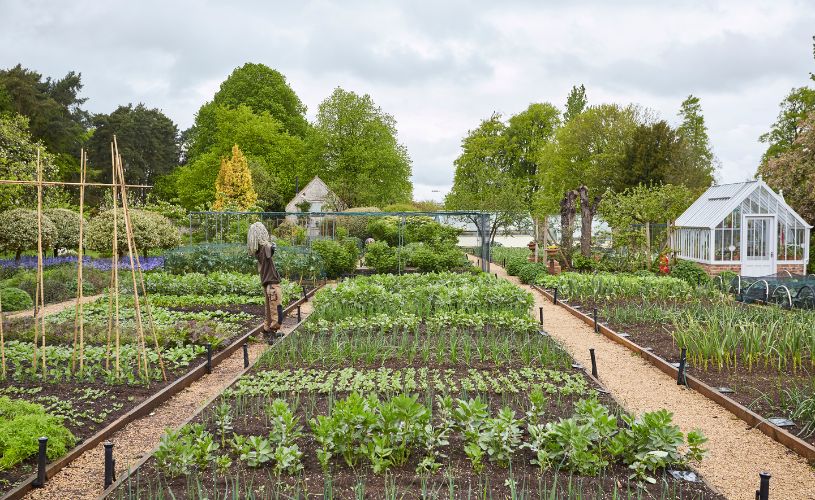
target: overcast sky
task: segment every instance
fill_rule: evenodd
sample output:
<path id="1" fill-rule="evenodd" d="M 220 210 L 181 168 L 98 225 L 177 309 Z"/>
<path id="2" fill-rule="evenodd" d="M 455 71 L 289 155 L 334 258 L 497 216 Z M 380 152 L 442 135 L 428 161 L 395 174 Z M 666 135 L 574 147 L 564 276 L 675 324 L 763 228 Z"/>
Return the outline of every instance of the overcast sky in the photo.
<path id="1" fill-rule="evenodd" d="M 811 38 L 815 33 L 815 1 L 768 1 L 698 2 L 684 1 L 504 2 L 424 1 L 382 2 L 160 1 L 0 0 L 0 68 L 18 64 L 57 78 L 72 70 L 81 72 L 89 111 L 106 113 L 130 102 L 160 108 L 183 128 L 190 127 L 196 112 L 234 68 L 246 62 L 262 63 L 281 71 L 306 105 L 311 120 L 320 102 L 338 86 L 360 93 L 369 93 L 377 104 L 397 119 L 400 141 L 408 147 L 413 163 L 415 199 L 441 198 L 450 187 L 461 138 L 494 110 L 508 116 L 523 110 L 529 103 L 549 101 L 562 108 L 571 85 L 585 83 L 590 104 L 635 102 L 651 108 L 674 125 L 680 103 L 689 93 L 700 97 L 715 152 L 721 163 L 717 178 L 728 183 L 752 177 L 765 146 L 757 141 L 777 116 L 779 103 L 791 88 L 807 84 L 809 71 L 815 71 Z"/>

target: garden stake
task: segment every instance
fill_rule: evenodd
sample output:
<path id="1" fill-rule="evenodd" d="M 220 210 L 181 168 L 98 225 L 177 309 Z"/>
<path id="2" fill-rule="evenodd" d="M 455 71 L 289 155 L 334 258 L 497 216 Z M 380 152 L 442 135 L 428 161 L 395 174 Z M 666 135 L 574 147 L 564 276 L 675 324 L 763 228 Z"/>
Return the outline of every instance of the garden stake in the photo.
<path id="1" fill-rule="evenodd" d="M 0 293 L 0 358 L 2 358 L 2 379 L 5 379 L 6 375 L 6 370 L 5 349 L 4 342 L 3 321 L 2 298 Z"/>
<path id="2" fill-rule="evenodd" d="M 107 441 L 103 444 L 104 448 L 104 489 L 106 489 L 112 484 L 115 479 L 115 462 L 113 458 L 113 442 Z"/>
<path id="3" fill-rule="evenodd" d="M 553 304 L 557 304 L 558 302 L 558 287 L 555 287 L 553 297 Z"/>
<path id="4" fill-rule="evenodd" d="M 83 261 L 84 239 L 83 235 L 84 231 L 84 185 L 86 173 L 86 155 L 83 148 L 80 155 L 80 196 L 79 219 L 79 230 L 77 258 L 77 295 L 75 311 L 74 332 L 74 338 L 71 368 L 72 372 L 76 369 L 77 343 L 77 339 L 79 339 L 79 370 L 82 374 L 84 366 L 84 316 L 82 300 L 83 298 Z"/>
<path id="5" fill-rule="evenodd" d="M 134 291 L 134 306 L 144 361 L 144 376 L 149 379 L 148 361 L 140 310 L 140 305 L 136 280 L 136 272 L 138 272 L 145 303 L 145 307 L 152 333 L 160 367 L 164 381 L 167 380 L 166 372 L 149 304 L 137 249 L 134 238 L 132 224 L 130 219 L 123 165 L 121 157 L 118 153 L 118 147 L 115 134 L 113 140 L 117 158 L 118 172 L 122 187 L 122 201 L 130 262 L 131 273 Z M 136 265 L 134 267 L 134 257 Z"/>
<path id="6" fill-rule="evenodd" d="M 761 500 L 769 500 L 769 481 L 772 475 L 766 472 L 759 473 L 760 477 L 760 489 L 756 491 L 756 499 Z"/>
<path id="7" fill-rule="evenodd" d="M 306 288 L 303 284 L 302 288 L 303 294 L 303 300 L 304 302 L 308 302 L 308 298 Z"/>
<path id="8" fill-rule="evenodd" d="M 595 352 L 594 348 L 589 348 L 591 360 L 592 368 L 592 375 L 594 378 L 598 378 L 597 366 L 596 361 Z"/>
<path id="9" fill-rule="evenodd" d="M 539 308 L 539 320 L 541 325 L 543 325 L 543 308 L 541 305 Z"/>
<path id="10" fill-rule="evenodd" d="M 244 368 L 248 368 L 249 366 L 249 360 L 248 343 L 244 341 L 243 346 L 243 360 Z"/>
<path id="11" fill-rule="evenodd" d="M 687 382 L 685 373 L 686 363 L 686 355 L 687 349 L 682 347 L 681 351 L 680 360 L 678 370 L 677 381 L 677 385 L 683 385 L 687 386 Z"/>
<path id="12" fill-rule="evenodd" d="M 299 324 L 302 321 L 301 308 L 299 304 L 297 307 L 297 320 Z"/>
<path id="13" fill-rule="evenodd" d="M 32 484 L 33 487 L 38 488 L 44 487 L 46 480 L 46 470 L 47 448 L 47 444 L 48 438 L 44 436 L 39 438 L 38 465 L 37 477 Z"/>
<path id="14" fill-rule="evenodd" d="M 206 345 L 207 351 L 206 371 L 207 375 L 212 373 L 212 345 L 213 344 L 209 343 Z"/>
<path id="15" fill-rule="evenodd" d="M 598 321 L 597 308 L 594 308 L 593 311 L 594 329 L 595 333 L 599 333 L 599 325 Z"/>

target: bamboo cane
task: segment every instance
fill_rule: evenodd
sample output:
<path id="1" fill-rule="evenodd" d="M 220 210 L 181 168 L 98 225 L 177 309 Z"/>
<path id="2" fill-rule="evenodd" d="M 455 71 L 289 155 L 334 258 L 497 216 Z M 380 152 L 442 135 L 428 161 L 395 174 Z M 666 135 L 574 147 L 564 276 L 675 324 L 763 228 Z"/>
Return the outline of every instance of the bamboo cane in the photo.
<path id="1" fill-rule="evenodd" d="M 43 189 L 42 180 L 42 167 L 40 159 L 40 154 L 38 149 L 37 163 L 38 195 L 37 222 L 38 220 L 38 251 L 37 274 L 39 293 L 39 307 L 37 310 L 38 315 L 35 319 L 35 323 L 41 319 L 40 329 L 41 339 L 42 378 L 46 377 L 46 353 L 45 316 L 43 312 L 44 304 L 43 252 L 42 237 L 42 194 Z"/>
<path id="2" fill-rule="evenodd" d="M 149 300 L 145 284 L 143 272 L 140 263 L 140 258 L 133 233 L 132 226 L 127 235 L 131 241 L 136 264 L 136 270 L 138 275 L 144 301 L 145 310 L 158 359 L 163 379 L 166 383 L 167 379 L 166 371 L 157 334 Z M 119 181 L 124 187 L 125 181 L 123 167 L 121 160 L 118 164 L 119 170 Z M 123 205 L 127 205 L 127 199 L 126 188 L 122 188 Z"/>
<path id="3" fill-rule="evenodd" d="M 4 332 L 4 324 L 3 326 L 4 318 L 2 306 L 2 294 L 0 290 L 0 358 L 2 361 L 2 379 L 6 379 L 6 362 L 5 355 Z"/>
<path id="4" fill-rule="evenodd" d="M 84 370 L 84 334 L 83 285 L 84 223 L 84 182 L 86 178 L 86 155 L 83 148 L 80 155 L 80 209 L 78 255 L 77 280 L 77 299 L 75 313 L 74 336 L 74 351 L 72 355 L 72 372 L 75 368 L 75 360 L 77 348 L 77 336 L 79 339 L 79 369 L 80 375 Z"/>
<path id="5" fill-rule="evenodd" d="M 78 182 L 42 181 L 42 186 L 73 186 L 96 187 L 110 187 L 113 185 L 108 183 Z M 4 180 L 0 180 L 0 185 L 27 185 L 36 186 L 40 184 L 37 181 L 23 180 Z M 151 188 L 154 186 L 146 185 L 128 185 L 127 188 Z"/>
<path id="6" fill-rule="evenodd" d="M 128 203 L 125 188 L 121 188 L 122 200 L 123 218 L 125 223 L 126 241 L 127 243 L 133 289 L 134 308 L 138 337 L 141 348 L 141 354 L 143 361 L 144 377 L 149 381 L 149 374 L 143 325 L 141 314 L 141 310 L 136 279 L 135 264 L 133 253 L 132 226 L 129 214 Z M 114 134 L 114 149 L 116 153 L 116 161 L 119 171 L 122 171 L 121 162 L 121 158 L 118 154 L 118 147 L 116 137 Z M 141 360 L 138 367 L 141 371 Z"/>

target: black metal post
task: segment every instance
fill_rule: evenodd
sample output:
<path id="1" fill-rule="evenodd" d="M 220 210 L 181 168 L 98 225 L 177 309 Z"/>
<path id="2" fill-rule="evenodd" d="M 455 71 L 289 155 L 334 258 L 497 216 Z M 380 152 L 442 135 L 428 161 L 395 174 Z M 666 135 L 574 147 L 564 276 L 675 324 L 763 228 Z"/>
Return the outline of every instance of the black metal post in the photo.
<path id="1" fill-rule="evenodd" d="M 209 343 L 206 346 L 207 352 L 206 371 L 207 375 L 212 373 L 212 345 L 213 344 Z"/>
<path id="2" fill-rule="evenodd" d="M 46 478 L 47 445 L 48 438 L 44 436 L 38 439 L 39 444 L 38 455 L 38 464 L 37 477 L 32 484 L 35 488 L 41 488 L 45 486 Z"/>
<path id="3" fill-rule="evenodd" d="M 769 500 L 769 482 L 772 475 L 766 472 L 760 472 L 760 489 L 756 493 L 756 498 L 760 500 Z"/>
<path id="4" fill-rule="evenodd" d="M 306 288 L 305 286 L 302 287 L 303 295 L 303 300 L 304 302 L 308 302 L 308 298 Z"/>
<path id="5" fill-rule="evenodd" d="M 595 333 L 599 333 L 599 328 L 598 317 L 597 308 L 593 308 L 594 331 Z"/>
<path id="6" fill-rule="evenodd" d="M 496 273 L 494 273 L 495 278 L 498 279 L 498 274 Z"/>
<path id="7" fill-rule="evenodd" d="M 555 287 L 553 297 L 553 304 L 557 304 L 558 302 L 558 287 Z"/>
<path id="8" fill-rule="evenodd" d="M 243 345 L 243 364 L 244 368 L 248 368 L 249 366 L 249 359 L 248 344 L 246 341 Z"/>
<path id="9" fill-rule="evenodd" d="M 113 483 L 115 471 L 113 455 L 113 442 L 108 441 L 103 444 L 104 448 L 104 489 L 107 489 Z"/>
<path id="10" fill-rule="evenodd" d="M 687 386 L 687 382 L 685 373 L 686 365 L 686 356 L 687 348 L 681 348 L 680 360 L 679 363 L 677 379 L 677 385 L 683 385 Z"/>
<path id="11" fill-rule="evenodd" d="M 543 325 L 543 308 L 541 305 L 539 308 L 539 320 L 541 325 Z"/>
<path id="12" fill-rule="evenodd" d="M 596 378 L 598 377 L 597 367 L 595 353 L 594 347 L 589 349 L 590 353 L 592 369 L 592 376 Z"/>
<path id="13" fill-rule="evenodd" d="M 302 319 L 301 308 L 299 304 L 297 307 L 297 319 L 298 323 L 302 322 Z"/>

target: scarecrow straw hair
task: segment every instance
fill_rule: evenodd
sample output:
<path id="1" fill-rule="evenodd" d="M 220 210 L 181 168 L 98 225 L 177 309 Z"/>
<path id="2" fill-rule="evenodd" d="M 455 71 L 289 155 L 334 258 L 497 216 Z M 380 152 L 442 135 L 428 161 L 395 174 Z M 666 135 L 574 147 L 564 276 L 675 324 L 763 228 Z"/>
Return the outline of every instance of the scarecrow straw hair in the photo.
<path id="1" fill-rule="evenodd" d="M 247 236 L 247 247 L 250 255 L 255 255 L 261 245 L 266 245 L 270 244 L 270 238 L 267 228 L 260 222 L 254 222 L 249 228 Z"/>

